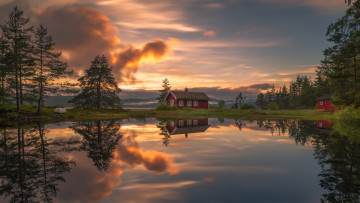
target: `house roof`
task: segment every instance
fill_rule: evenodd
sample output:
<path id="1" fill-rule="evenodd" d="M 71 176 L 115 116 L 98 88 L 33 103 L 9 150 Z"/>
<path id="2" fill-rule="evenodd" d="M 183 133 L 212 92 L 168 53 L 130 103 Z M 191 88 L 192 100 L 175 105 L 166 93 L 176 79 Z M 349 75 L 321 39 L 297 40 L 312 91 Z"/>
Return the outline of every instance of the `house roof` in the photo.
<path id="1" fill-rule="evenodd" d="M 325 95 L 321 95 L 321 96 L 316 99 L 318 100 L 331 100 L 331 98 L 332 94 L 323 94 Z"/>
<path id="2" fill-rule="evenodd" d="M 175 128 L 173 132 L 170 132 L 171 135 L 179 134 L 194 133 L 204 132 L 211 126 L 209 125 L 201 125 L 203 126 L 199 126 L 183 127 Z"/>
<path id="3" fill-rule="evenodd" d="M 174 95 L 176 99 L 184 99 L 201 100 L 210 100 L 210 99 L 205 93 L 201 92 L 193 92 L 177 91 L 173 91 L 169 92 L 172 93 Z"/>

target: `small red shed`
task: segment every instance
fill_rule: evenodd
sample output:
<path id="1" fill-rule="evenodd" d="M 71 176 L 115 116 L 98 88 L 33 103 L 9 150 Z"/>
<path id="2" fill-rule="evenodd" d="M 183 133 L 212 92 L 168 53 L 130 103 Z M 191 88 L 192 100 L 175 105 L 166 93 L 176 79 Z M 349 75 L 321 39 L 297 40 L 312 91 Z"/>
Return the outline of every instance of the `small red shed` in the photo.
<path id="1" fill-rule="evenodd" d="M 201 92 L 189 92 L 187 88 L 185 88 L 185 91 L 170 91 L 166 97 L 167 105 L 171 106 L 175 106 L 179 108 L 187 107 L 201 109 L 207 109 L 208 107 L 209 101 L 210 99 L 205 93 Z"/>
<path id="2" fill-rule="evenodd" d="M 334 111 L 338 109 L 334 106 L 333 105 L 331 99 L 332 94 L 325 94 L 317 98 L 317 102 L 318 110 L 323 111 Z"/>

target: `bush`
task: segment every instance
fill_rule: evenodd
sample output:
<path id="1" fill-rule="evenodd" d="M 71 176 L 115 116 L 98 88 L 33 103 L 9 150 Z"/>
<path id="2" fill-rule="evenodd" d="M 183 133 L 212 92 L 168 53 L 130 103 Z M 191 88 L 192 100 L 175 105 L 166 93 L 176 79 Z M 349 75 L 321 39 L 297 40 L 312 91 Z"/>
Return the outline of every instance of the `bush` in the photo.
<path id="1" fill-rule="evenodd" d="M 337 111 L 334 113 L 334 119 L 338 121 L 346 122 L 351 123 L 360 123 L 360 109 L 356 109 L 352 104 L 351 106 L 345 107 L 343 110 Z"/>
<path id="2" fill-rule="evenodd" d="M 218 107 L 219 109 L 223 109 L 225 105 L 225 101 L 224 100 L 220 100 L 218 103 Z"/>
<path id="3" fill-rule="evenodd" d="M 169 106 L 165 104 L 160 104 L 157 108 L 156 106 L 156 110 L 165 111 L 169 111 L 176 110 L 176 107 L 174 106 Z"/>
<path id="4" fill-rule="evenodd" d="M 246 103 L 242 105 L 241 105 L 240 109 L 243 110 L 255 109 L 255 106 L 251 104 Z"/>
<path id="5" fill-rule="evenodd" d="M 278 105 L 274 102 L 270 102 L 267 106 L 267 109 L 270 110 L 279 110 L 279 109 Z"/>

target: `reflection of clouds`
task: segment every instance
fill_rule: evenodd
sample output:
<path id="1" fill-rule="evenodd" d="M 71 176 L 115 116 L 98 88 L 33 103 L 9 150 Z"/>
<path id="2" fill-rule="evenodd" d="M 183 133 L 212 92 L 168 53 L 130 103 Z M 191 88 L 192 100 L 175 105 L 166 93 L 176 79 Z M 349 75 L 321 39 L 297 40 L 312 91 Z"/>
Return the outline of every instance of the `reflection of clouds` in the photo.
<path id="1" fill-rule="evenodd" d="M 122 187 L 121 187 L 118 189 L 125 190 L 132 190 L 137 189 L 135 190 L 142 189 L 152 189 L 175 188 L 179 188 L 198 183 L 198 181 L 179 181 L 181 182 L 168 183 L 150 184 L 136 184 L 128 186 Z"/>
<path id="2" fill-rule="evenodd" d="M 114 153 L 114 159 L 111 161 L 110 166 L 107 172 L 102 173 L 96 170 L 92 165 L 90 159 L 83 159 L 84 155 L 82 152 L 72 154 L 77 163 L 78 167 L 75 167 L 72 172 L 72 175 L 67 184 L 72 185 L 72 187 L 63 187 L 64 192 L 59 195 L 60 199 L 66 202 L 97 202 L 110 196 L 114 192 L 115 188 L 119 187 L 121 183 L 120 176 L 128 169 L 133 169 L 139 166 L 143 166 L 144 169 L 160 174 L 167 171 L 171 175 L 179 173 L 179 170 L 173 167 L 173 163 L 172 158 L 169 158 L 165 153 L 152 150 L 142 150 L 137 141 L 135 140 L 137 136 L 136 132 L 132 130 L 121 139 Z"/>

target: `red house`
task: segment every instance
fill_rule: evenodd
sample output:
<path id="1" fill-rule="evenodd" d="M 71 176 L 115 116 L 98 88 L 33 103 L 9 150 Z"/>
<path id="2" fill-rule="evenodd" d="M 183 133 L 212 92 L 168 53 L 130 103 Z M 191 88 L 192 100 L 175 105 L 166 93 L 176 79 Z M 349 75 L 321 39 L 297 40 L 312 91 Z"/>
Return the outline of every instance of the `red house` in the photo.
<path id="1" fill-rule="evenodd" d="M 338 109 L 332 105 L 332 103 L 331 98 L 332 94 L 325 94 L 317 98 L 317 102 L 318 110 L 323 111 L 334 111 Z"/>
<path id="2" fill-rule="evenodd" d="M 189 92 L 187 88 L 185 88 L 185 91 L 171 91 L 166 97 L 167 105 L 171 106 L 175 106 L 179 108 L 187 107 L 201 109 L 207 109 L 208 107 L 209 101 L 210 99 L 205 93 L 201 92 Z"/>

